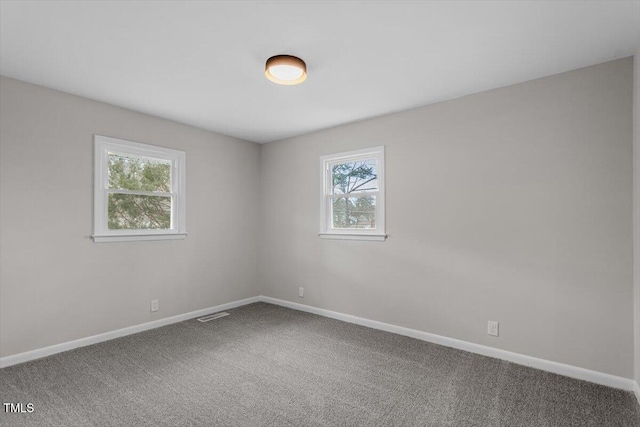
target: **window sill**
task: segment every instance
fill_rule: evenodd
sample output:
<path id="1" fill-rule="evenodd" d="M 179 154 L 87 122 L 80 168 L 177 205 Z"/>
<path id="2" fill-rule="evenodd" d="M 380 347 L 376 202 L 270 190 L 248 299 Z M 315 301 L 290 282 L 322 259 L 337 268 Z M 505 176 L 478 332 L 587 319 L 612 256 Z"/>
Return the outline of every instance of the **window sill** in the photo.
<path id="1" fill-rule="evenodd" d="M 96 243 L 122 242 L 137 241 L 146 241 L 169 240 L 181 240 L 186 238 L 187 233 L 173 233 L 171 234 L 163 234 L 125 235 L 92 235 L 95 244 Z"/>
<path id="2" fill-rule="evenodd" d="M 346 233 L 318 233 L 318 237 L 325 239 L 353 240 L 370 241 L 384 241 L 388 235 L 384 234 L 368 234 Z"/>

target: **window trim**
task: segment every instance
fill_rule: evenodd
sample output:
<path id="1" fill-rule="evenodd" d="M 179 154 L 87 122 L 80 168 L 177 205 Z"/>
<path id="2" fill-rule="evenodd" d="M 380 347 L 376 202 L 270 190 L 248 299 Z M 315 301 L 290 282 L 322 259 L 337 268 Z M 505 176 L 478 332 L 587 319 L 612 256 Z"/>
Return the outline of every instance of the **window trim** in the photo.
<path id="1" fill-rule="evenodd" d="M 184 239 L 187 235 L 186 228 L 186 153 L 182 151 L 94 134 L 94 225 L 92 238 L 95 243 L 131 241 L 166 240 Z M 109 151 L 134 157 L 154 158 L 171 161 L 171 189 L 170 194 L 172 198 L 171 229 L 151 230 L 108 230 L 108 223 L 108 155 Z"/>
<path id="2" fill-rule="evenodd" d="M 383 145 L 369 148 L 320 156 L 320 231 L 317 236 L 326 239 L 362 240 L 377 241 L 384 241 L 387 237 L 385 229 L 385 162 L 384 158 L 385 150 Z M 330 189 L 332 188 L 330 166 L 337 163 L 342 163 L 355 160 L 377 158 L 378 192 L 376 196 L 376 229 L 331 229 L 331 203 Z"/>

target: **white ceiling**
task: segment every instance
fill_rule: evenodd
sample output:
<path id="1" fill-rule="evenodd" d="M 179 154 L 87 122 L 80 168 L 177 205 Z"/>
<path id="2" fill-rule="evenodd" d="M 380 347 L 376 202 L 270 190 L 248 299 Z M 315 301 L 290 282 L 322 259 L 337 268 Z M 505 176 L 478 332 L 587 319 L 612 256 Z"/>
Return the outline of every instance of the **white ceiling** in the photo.
<path id="1" fill-rule="evenodd" d="M 327 1 L 274 2 L 270 1 L 79 1 L 2 1 L 0 8 L 0 74 L 7 76 L 256 142 L 267 142 L 528 80 L 632 55 L 640 40 L 640 1 L 371 1 L 367 2 Z M 264 78 L 264 61 L 274 54 L 291 54 L 302 57 L 308 65 L 308 79 L 302 85 L 289 87 L 276 85 Z"/>

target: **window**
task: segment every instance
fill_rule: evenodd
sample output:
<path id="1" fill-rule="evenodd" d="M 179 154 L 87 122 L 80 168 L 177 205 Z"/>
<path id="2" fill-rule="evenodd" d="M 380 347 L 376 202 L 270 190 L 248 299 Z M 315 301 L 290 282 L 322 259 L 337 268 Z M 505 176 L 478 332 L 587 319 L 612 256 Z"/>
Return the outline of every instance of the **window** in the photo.
<path id="1" fill-rule="evenodd" d="M 321 181 L 322 185 L 321 214 L 321 228 L 319 236 L 323 238 L 364 240 L 385 240 L 384 186 L 384 146 L 367 149 L 335 154 L 321 157 Z"/>
<path id="2" fill-rule="evenodd" d="M 182 239 L 186 236 L 185 217 L 185 152 L 96 135 L 94 139 L 94 231 L 93 238 L 95 242 L 177 239 Z"/>

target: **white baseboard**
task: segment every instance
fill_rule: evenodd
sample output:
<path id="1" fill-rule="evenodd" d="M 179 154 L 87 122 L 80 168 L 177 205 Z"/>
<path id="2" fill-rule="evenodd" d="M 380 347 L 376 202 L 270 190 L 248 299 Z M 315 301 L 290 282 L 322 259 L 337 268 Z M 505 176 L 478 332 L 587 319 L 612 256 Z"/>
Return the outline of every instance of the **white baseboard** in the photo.
<path id="1" fill-rule="evenodd" d="M 76 340 L 21 353 L 0 358 L 0 368 L 6 367 L 70 350 L 133 334 L 167 325 L 180 322 L 205 315 L 261 301 L 260 297 L 249 298 L 215 306 L 149 322 Z"/>
<path id="2" fill-rule="evenodd" d="M 446 337 L 417 330 L 389 324 L 319 308 L 269 297 L 261 296 L 261 301 L 323 316 L 401 335 L 469 352 L 500 359 L 554 373 L 628 391 L 633 391 L 640 397 L 640 391 L 637 383 L 633 380 L 582 368 L 538 358 L 456 339 Z"/>
<path id="3" fill-rule="evenodd" d="M 178 315 L 80 339 L 0 358 L 0 368 L 6 367 L 81 347 L 125 336 L 221 311 L 261 301 L 289 308 L 397 334 L 445 346 L 500 359 L 558 374 L 603 385 L 634 392 L 640 404 L 640 388 L 637 382 L 633 380 L 552 361 L 537 358 L 482 345 L 372 320 L 306 305 L 264 296 L 257 296 L 204 309 Z"/>

